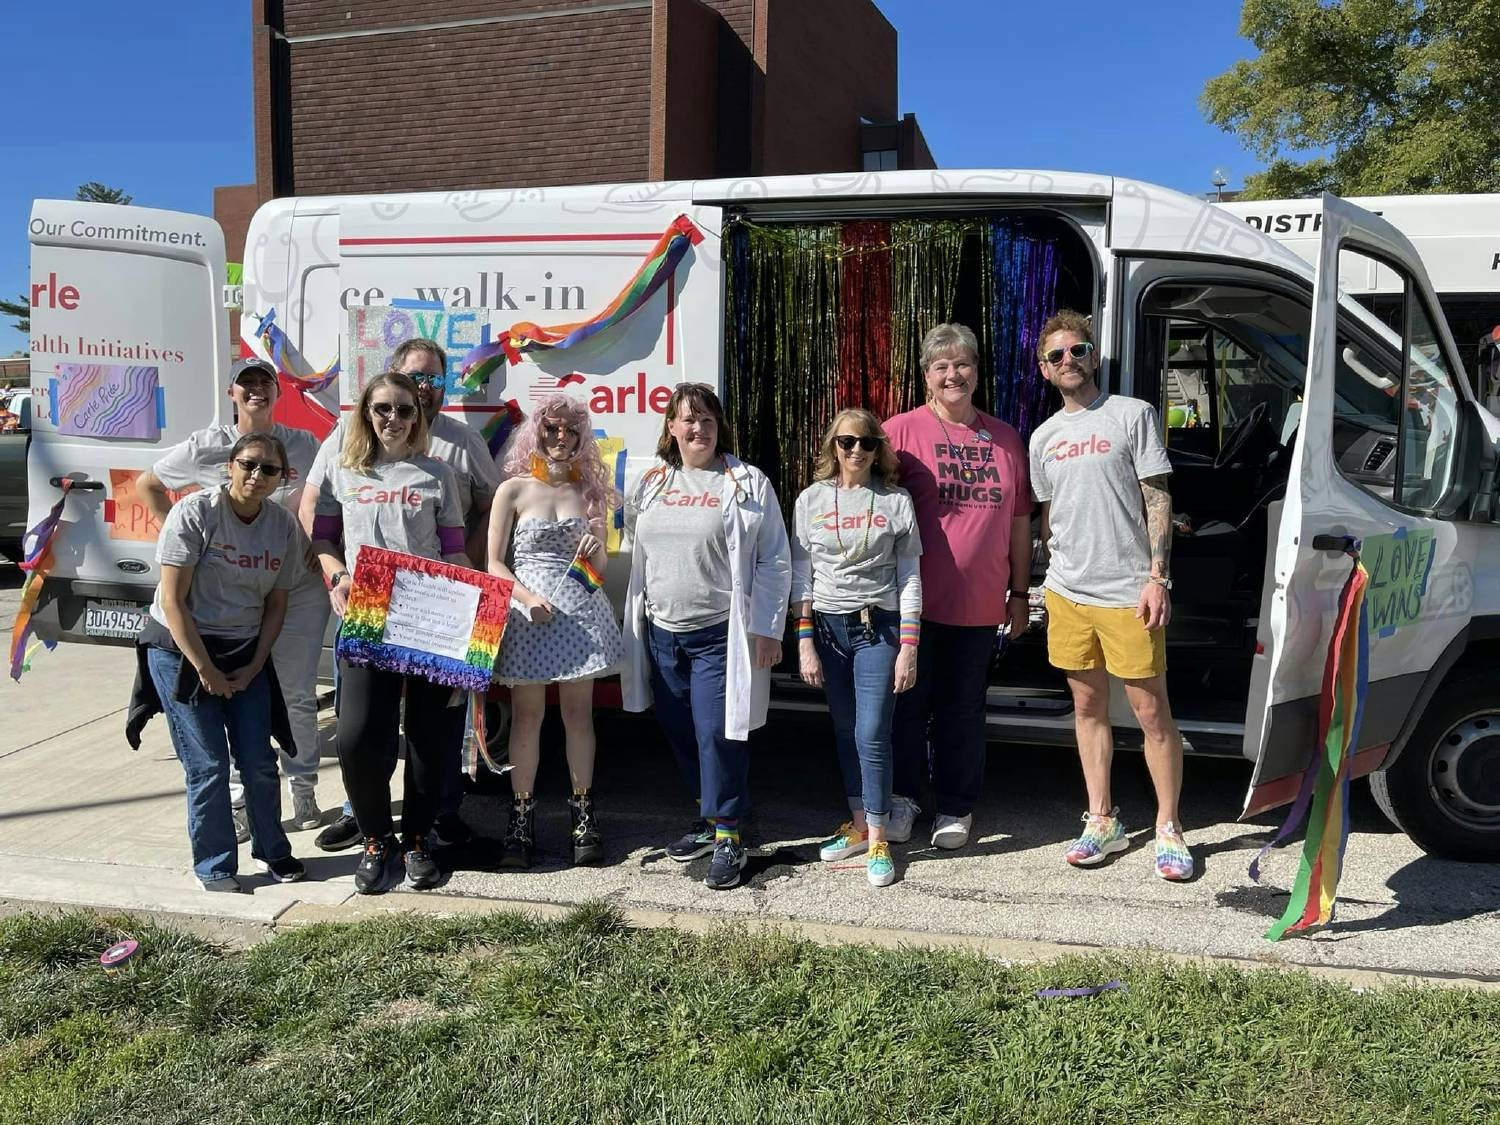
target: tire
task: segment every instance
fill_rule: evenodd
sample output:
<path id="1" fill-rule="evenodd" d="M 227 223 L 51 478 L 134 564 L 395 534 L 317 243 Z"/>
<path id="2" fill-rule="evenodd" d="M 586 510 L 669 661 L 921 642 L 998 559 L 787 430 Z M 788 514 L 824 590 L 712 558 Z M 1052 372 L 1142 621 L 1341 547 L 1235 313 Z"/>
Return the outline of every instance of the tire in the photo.
<path id="1" fill-rule="evenodd" d="M 1372 794 L 1384 814 L 1425 852 L 1435 856 L 1467 862 L 1500 862 L 1500 677 L 1493 673 L 1470 673 L 1444 684 L 1430 701 L 1410 739 L 1393 765 L 1370 776 Z"/>

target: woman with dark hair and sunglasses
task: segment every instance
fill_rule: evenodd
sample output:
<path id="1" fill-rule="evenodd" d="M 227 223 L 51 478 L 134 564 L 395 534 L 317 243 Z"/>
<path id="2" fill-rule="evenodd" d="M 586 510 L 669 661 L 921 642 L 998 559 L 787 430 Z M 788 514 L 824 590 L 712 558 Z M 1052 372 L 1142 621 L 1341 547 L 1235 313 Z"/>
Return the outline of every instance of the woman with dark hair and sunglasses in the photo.
<path id="1" fill-rule="evenodd" d="M 785 525 L 773 487 L 763 473 L 732 455 L 733 438 L 716 393 L 705 384 L 682 384 L 668 401 L 655 466 L 645 473 L 626 502 L 626 529 L 631 539 L 632 563 L 624 614 L 623 705 L 629 711 L 644 711 L 652 702 L 690 792 L 698 800 L 702 819 L 666 850 L 671 859 L 684 863 L 707 853 L 714 855 L 704 884 L 715 890 L 737 886 L 747 859 L 739 827 L 748 807 L 749 733 L 766 722 L 771 670 L 779 661 L 790 583 L 790 555 Z"/>
<path id="2" fill-rule="evenodd" d="M 891 724 L 897 695 L 910 689 L 916 680 L 922 594 L 919 566 L 921 544 L 910 494 L 896 484 L 898 464 L 879 421 L 866 409 L 844 409 L 834 419 L 824 436 L 812 483 L 797 499 L 794 512 L 792 601 L 796 612 L 801 678 L 812 687 L 824 686 L 835 728 L 836 748 L 851 816 L 820 848 L 820 860 L 831 862 L 866 853 L 867 879 L 876 887 L 889 885 L 896 877 L 885 831 L 892 800 Z"/>
<path id="3" fill-rule="evenodd" d="M 411 378 L 389 371 L 368 381 L 347 421 L 342 453 L 321 481 L 314 523 L 314 548 L 320 556 L 334 611 L 343 617 L 359 547 L 369 545 L 465 567 L 471 566 L 465 550 L 465 526 L 452 469 L 427 455 L 427 425 Z M 463 694 L 419 677 L 340 662 L 341 696 L 336 740 L 343 777 L 365 845 L 354 878 L 357 891 L 368 894 L 383 890 L 388 865 L 396 849 L 390 806 L 390 762 L 394 761 L 404 693 L 407 752 L 402 818 L 402 839 L 407 883 L 418 890 L 434 886 L 440 877 L 427 840 L 445 787 L 444 765 L 462 738 L 466 711 Z"/>
<path id="4" fill-rule="evenodd" d="M 294 516 L 269 499 L 281 485 L 288 463 L 284 446 L 273 434 L 250 433 L 236 440 L 227 457 L 228 483 L 184 496 L 168 512 L 156 545 L 161 578 L 140 643 L 146 647 L 147 666 L 186 777 L 188 830 L 195 874 L 206 890 L 243 892 L 237 876 L 237 841 L 230 794 L 231 758 L 239 767 L 254 859 L 277 881 L 297 881 L 305 875 L 281 825 L 277 762 L 270 743 L 272 699 L 265 666 L 285 618 L 288 593 L 305 574 L 308 543 Z"/>

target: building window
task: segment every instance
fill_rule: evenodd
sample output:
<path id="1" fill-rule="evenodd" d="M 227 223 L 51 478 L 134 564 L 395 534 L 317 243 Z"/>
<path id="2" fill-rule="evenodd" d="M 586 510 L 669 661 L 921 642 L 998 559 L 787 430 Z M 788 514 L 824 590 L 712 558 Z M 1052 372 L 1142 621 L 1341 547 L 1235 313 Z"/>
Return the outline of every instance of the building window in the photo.
<path id="1" fill-rule="evenodd" d="M 867 172 L 882 171 L 892 171 L 898 169 L 898 154 L 896 149 L 875 150 L 863 152 L 863 170 Z"/>

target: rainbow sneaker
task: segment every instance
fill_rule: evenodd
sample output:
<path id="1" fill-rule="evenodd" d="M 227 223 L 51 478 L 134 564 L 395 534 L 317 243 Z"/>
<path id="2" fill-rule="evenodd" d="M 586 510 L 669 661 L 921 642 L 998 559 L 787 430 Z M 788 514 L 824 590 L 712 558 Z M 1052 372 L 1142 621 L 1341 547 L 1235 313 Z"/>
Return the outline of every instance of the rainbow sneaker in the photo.
<path id="1" fill-rule="evenodd" d="M 1092 866 L 1102 863 L 1109 855 L 1124 851 L 1128 846 L 1125 830 L 1117 815 L 1117 807 L 1109 815 L 1085 814 L 1081 818 L 1085 824 L 1084 832 L 1068 849 L 1065 855 L 1066 862 L 1074 866 Z"/>
<path id="2" fill-rule="evenodd" d="M 836 862 L 865 852 L 869 846 L 868 834 L 859 832 L 851 822 L 845 822 L 833 835 L 822 842 L 819 849 L 819 857 L 822 862 Z"/>
<path id="3" fill-rule="evenodd" d="M 867 855 L 866 868 L 868 881 L 872 886 L 879 887 L 889 886 L 895 879 L 896 873 L 888 842 L 883 841 L 870 844 Z"/>
<path id="4" fill-rule="evenodd" d="M 1168 822 L 1156 828 L 1155 871 L 1160 878 L 1170 881 L 1185 881 L 1191 879 L 1194 871 L 1194 861 L 1179 826 L 1174 822 Z"/>

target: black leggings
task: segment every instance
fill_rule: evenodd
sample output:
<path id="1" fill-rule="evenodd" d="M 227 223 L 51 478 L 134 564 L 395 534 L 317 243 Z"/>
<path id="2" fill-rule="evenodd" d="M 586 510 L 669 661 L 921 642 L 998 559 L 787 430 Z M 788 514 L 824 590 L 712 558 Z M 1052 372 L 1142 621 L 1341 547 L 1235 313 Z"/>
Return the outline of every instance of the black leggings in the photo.
<path id="1" fill-rule="evenodd" d="M 417 677 L 340 662 L 341 695 L 337 726 L 337 748 L 346 790 L 361 832 L 367 837 L 385 837 L 392 833 L 390 779 L 397 756 L 403 686 L 405 690 L 405 729 L 407 749 L 402 817 L 403 836 L 408 838 L 429 833 L 444 793 L 448 767 L 460 754 L 466 715 L 465 696 L 460 692 L 457 705 L 448 706 L 454 690 Z"/>

